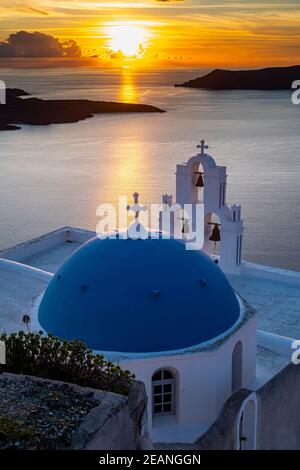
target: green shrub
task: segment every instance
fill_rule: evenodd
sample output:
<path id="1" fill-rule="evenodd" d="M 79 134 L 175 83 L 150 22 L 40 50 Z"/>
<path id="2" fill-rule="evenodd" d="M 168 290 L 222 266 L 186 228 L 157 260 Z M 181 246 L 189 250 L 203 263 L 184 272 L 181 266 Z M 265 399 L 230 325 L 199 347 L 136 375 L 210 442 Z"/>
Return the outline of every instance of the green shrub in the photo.
<path id="1" fill-rule="evenodd" d="M 4 442 L 8 442 L 10 445 L 14 445 L 17 441 L 21 440 L 29 442 L 35 437 L 35 431 L 30 427 L 24 427 L 21 421 L 17 419 L 10 416 L 0 416 L 0 439 L 4 437 Z"/>
<path id="2" fill-rule="evenodd" d="M 44 337 L 41 331 L 37 334 L 20 332 L 8 335 L 4 334 L 0 335 L 0 340 L 4 341 L 6 345 L 6 365 L 0 365 L 0 372 L 9 372 L 19 374 L 28 375 L 74 383 L 83 386 L 124 394 L 128 394 L 132 381 L 134 377 L 129 371 L 125 371 L 111 362 L 105 360 L 102 355 L 94 355 L 90 349 L 83 342 L 76 340 L 69 341 L 60 339 L 50 334 Z"/>

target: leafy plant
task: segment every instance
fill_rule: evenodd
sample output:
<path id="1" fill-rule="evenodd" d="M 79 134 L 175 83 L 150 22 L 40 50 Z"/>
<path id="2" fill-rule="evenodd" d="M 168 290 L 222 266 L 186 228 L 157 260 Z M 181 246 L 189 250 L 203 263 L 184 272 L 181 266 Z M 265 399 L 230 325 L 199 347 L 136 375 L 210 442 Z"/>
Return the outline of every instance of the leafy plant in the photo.
<path id="1" fill-rule="evenodd" d="M 105 360 L 103 355 L 94 355 L 90 349 L 81 341 L 75 340 L 69 341 L 60 339 L 50 334 L 44 337 L 42 332 L 37 333 L 25 333 L 21 332 L 8 335 L 4 334 L 0 335 L 0 340 L 4 341 L 6 345 L 6 365 L 0 365 L 0 373 L 5 372 L 9 372 L 19 374 L 30 375 L 73 383 L 83 386 L 124 394 L 128 394 L 131 385 L 134 377 L 130 372 L 122 369 L 117 365 Z"/>
<path id="2" fill-rule="evenodd" d="M 34 438 L 36 434 L 34 430 L 30 427 L 23 427 L 21 421 L 10 416 L 0 416 L 0 438 L 2 437 L 12 445 L 14 445 L 17 441 L 22 440 L 30 442 Z"/>

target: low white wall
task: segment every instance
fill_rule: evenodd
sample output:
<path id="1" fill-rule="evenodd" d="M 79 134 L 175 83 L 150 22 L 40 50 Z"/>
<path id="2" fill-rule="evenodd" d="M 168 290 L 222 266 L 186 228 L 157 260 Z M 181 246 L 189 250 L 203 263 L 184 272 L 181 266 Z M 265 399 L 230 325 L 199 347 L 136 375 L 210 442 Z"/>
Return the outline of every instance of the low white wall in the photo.
<path id="1" fill-rule="evenodd" d="M 271 267 L 247 262 L 243 262 L 242 269 L 242 274 L 252 276 L 263 278 L 276 281 L 282 281 L 286 283 L 296 284 L 300 286 L 300 272 Z"/>
<path id="2" fill-rule="evenodd" d="M 35 279 L 43 280 L 47 282 L 51 280 L 53 276 L 53 274 L 21 263 L 14 261 L 6 259 L 0 258 L 0 268 L 4 267 L 6 271 L 13 271 L 17 272 L 22 273 Z"/>
<path id="3" fill-rule="evenodd" d="M 279 353 L 291 358 L 293 352 L 294 352 L 295 348 L 292 348 L 293 342 L 294 344 L 295 339 L 288 337 L 275 334 L 259 330 L 258 329 L 257 335 L 257 339 L 258 345 L 263 347 L 269 350 Z"/>
<path id="4" fill-rule="evenodd" d="M 79 228 L 69 227 L 68 230 L 68 240 L 77 242 L 82 243 L 84 243 L 96 236 L 96 232 Z"/>
<path id="5" fill-rule="evenodd" d="M 97 236 L 95 232 L 88 230 L 66 226 L 54 231 L 20 244 L 14 246 L 5 250 L 0 251 L 0 258 L 10 259 L 9 260 L 21 262 L 32 256 L 58 246 L 69 241 L 84 243 L 95 236 Z"/>
<path id="6" fill-rule="evenodd" d="M 29 257 L 39 253 L 63 243 L 67 241 L 67 228 L 62 228 L 58 230 L 41 236 L 7 249 L 0 252 L 0 257 L 11 260 L 20 262 L 25 260 Z"/>

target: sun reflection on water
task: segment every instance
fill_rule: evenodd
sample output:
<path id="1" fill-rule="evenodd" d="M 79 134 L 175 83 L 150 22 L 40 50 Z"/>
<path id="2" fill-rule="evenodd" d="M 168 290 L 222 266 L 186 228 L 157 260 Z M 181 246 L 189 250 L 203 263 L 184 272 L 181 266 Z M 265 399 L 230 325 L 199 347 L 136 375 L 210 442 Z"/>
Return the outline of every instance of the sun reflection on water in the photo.
<path id="1" fill-rule="evenodd" d="M 120 146 L 120 141 L 117 146 L 113 145 L 111 151 L 111 161 L 109 179 L 107 176 L 105 184 L 106 191 L 102 189 L 102 201 L 109 202 L 115 205 L 118 205 L 118 196 L 123 195 L 128 197 L 129 205 L 132 201 L 132 195 L 135 191 L 143 193 L 145 192 L 143 188 L 143 176 L 146 171 L 147 173 L 147 159 L 144 150 L 143 144 L 137 140 L 133 142 L 129 142 L 125 140 Z"/>
<path id="2" fill-rule="evenodd" d="M 138 102 L 138 93 L 136 85 L 134 79 L 133 73 L 130 68 L 124 67 L 122 70 L 121 80 L 119 92 L 119 100 L 122 102 L 130 103 L 134 103 Z"/>

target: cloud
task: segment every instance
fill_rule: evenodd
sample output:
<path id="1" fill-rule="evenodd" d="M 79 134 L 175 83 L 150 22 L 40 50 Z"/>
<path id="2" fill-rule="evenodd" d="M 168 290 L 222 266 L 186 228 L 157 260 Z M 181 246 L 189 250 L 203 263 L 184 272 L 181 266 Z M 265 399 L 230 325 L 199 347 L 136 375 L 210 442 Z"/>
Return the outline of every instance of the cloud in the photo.
<path id="1" fill-rule="evenodd" d="M 37 15 L 48 16 L 49 14 L 48 12 L 43 10 L 32 7 L 28 7 L 24 6 L 25 7 L 19 7 L 20 12 L 21 11 L 24 11 L 26 13 L 36 13 Z"/>
<path id="2" fill-rule="evenodd" d="M 38 32 L 37 31 L 32 33 L 25 31 L 20 31 L 10 35 L 6 41 L 0 43 L 0 58 L 18 58 L 61 57 L 81 57 L 81 49 L 75 40 L 70 40 L 62 42 L 58 39 L 44 33 Z"/>
<path id="3" fill-rule="evenodd" d="M 123 54 L 125 53 L 121 50 L 115 51 L 111 49 L 107 50 L 105 56 L 111 58 L 111 59 L 115 59 L 132 58 L 140 58 L 144 56 L 145 52 L 145 50 L 142 44 L 140 43 L 138 46 L 138 50 L 135 54 L 129 55 Z"/>

